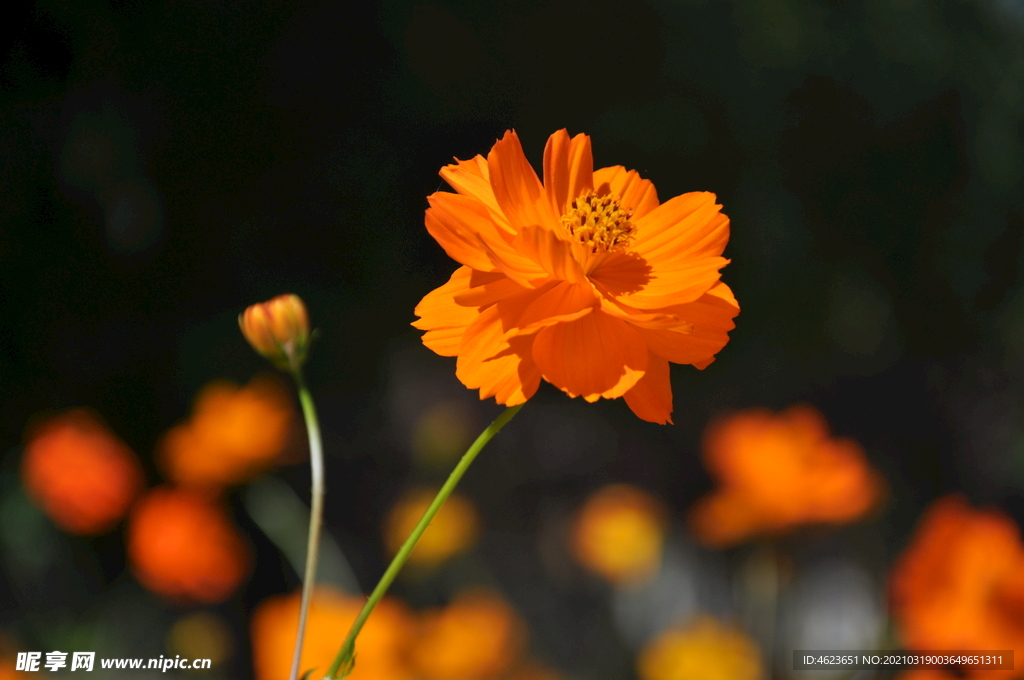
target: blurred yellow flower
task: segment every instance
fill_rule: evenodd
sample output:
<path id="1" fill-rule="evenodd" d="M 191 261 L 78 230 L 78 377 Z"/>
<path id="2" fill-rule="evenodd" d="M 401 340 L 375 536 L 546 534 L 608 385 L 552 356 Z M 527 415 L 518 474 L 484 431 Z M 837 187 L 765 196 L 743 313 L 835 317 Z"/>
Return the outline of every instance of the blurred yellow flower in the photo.
<path id="1" fill-rule="evenodd" d="M 168 652 L 188 658 L 203 658 L 210 659 L 213 666 L 217 666 L 227 660 L 232 654 L 232 636 L 226 622 L 214 613 L 207 611 L 199 611 L 184 615 L 174 623 L 168 634 L 166 645 Z"/>
<path id="2" fill-rule="evenodd" d="M 831 437 L 824 417 L 811 406 L 796 405 L 777 415 L 761 408 L 744 411 L 711 423 L 705 434 L 704 455 L 706 465 L 721 483 L 719 491 L 697 502 L 691 513 L 691 526 L 700 541 L 713 546 L 733 545 L 759 533 L 778 533 L 806 523 L 841 523 L 855 521 L 877 504 L 884 490 L 884 480 L 868 464 L 863 449 L 852 439 Z"/>
<path id="3" fill-rule="evenodd" d="M 216 381 L 209 384 L 197 395 L 191 417 L 167 432 L 159 446 L 159 461 L 168 478 L 179 485 L 204 488 L 217 488 L 246 481 L 273 465 L 287 444 L 294 420 L 292 401 L 280 382 L 272 378 L 256 378 L 243 388 L 226 381 Z"/>
<path id="4" fill-rule="evenodd" d="M 110 530 L 127 511 L 143 486 L 142 469 L 134 453 L 93 415 L 84 409 L 75 409 L 48 419 L 30 430 L 22 462 L 21 475 L 28 494 L 60 528 L 73 534 L 94 535 Z"/>
<path id="5" fill-rule="evenodd" d="M 453 494 L 440 509 L 410 555 L 409 564 L 433 568 L 456 554 L 469 549 L 475 542 L 479 533 L 479 517 L 473 504 L 467 498 Z M 436 489 L 414 489 L 401 497 L 391 509 L 385 521 L 384 532 L 385 543 L 391 554 L 395 554 L 412 531 L 436 495 Z"/>
<path id="6" fill-rule="evenodd" d="M 408 664 L 409 650 L 416 633 L 416 624 L 412 614 L 398 601 L 386 597 L 377 606 L 360 634 L 356 667 L 347 680 L 416 680 Z M 288 595 L 268 598 L 258 605 L 251 618 L 252 642 L 256 680 L 287 680 L 291 664 L 300 606 L 300 591 Z M 311 677 L 323 677 L 335 656 L 344 634 L 356 617 L 364 601 L 362 597 L 347 596 L 327 586 L 318 586 L 312 597 L 300 664 L 300 673 L 315 667 L 318 672 Z"/>
<path id="7" fill-rule="evenodd" d="M 505 672 L 518 656 L 525 640 L 525 626 L 510 605 L 496 593 L 480 590 L 470 590 L 461 594 L 445 608 L 424 613 L 421 625 L 421 632 L 412 657 L 414 666 L 424 680 L 491 680 Z"/>
<path id="8" fill-rule="evenodd" d="M 686 625 L 665 631 L 658 636 L 641 651 L 637 664 L 638 674 L 642 680 L 759 680 L 763 674 L 759 652 L 754 642 L 740 630 L 725 625 L 711 617 L 699 616 Z"/>
<path id="9" fill-rule="evenodd" d="M 584 565 L 614 583 L 648 577 L 654 574 L 659 566 L 666 532 L 666 511 L 656 499 L 641 489 L 623 484 L 613 484 L 605 487 L 592 494 L 580 509 L 573 531 L 572 545 L 575 556 Z"/>

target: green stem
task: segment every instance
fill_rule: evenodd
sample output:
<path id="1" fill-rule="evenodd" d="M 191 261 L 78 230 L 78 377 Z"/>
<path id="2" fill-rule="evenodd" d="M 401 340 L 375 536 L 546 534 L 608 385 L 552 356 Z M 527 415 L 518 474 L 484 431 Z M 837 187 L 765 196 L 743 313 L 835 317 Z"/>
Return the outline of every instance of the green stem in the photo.
<path id="1" fill-rule="evenodd" d="M 308 615 L 308 610 L 316 577 L 325 490 L 324 483 L 324 466 L 320 431 L 314 402 L 305 384 L 301 370 L 296 367 L 292 372 L 297 385 L 308 434 L 312 482 L 311 487 L 311 508 L 308 535 L 307 552 L 302 589 L 299 620 L 290 675 L 290 680 L 297 680 L 304 636 Z"/>
<path id="2" fill-rule="evenodd" d="M 367 619 L 376 605 L 382 598 L 407 560 L 418 541 L 440 508 L 451 494 L 471 464 L 483 448 L 523 406 L 522 404 L 508 408 L 483 431 L 465 453 L 396 555 L 354 621 L 324 680 L 339 680 L 350 673 L 354 665 L 356 639 Z M 339 670 L 344 674 L 338 676 Z"/>

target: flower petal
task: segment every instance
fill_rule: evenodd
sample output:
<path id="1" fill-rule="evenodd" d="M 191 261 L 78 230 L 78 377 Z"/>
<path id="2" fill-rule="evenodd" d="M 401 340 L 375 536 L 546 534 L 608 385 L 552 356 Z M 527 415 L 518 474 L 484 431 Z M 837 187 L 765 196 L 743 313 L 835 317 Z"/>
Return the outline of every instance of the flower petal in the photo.
<path id="1" fill-rule="evenodd" d="M 673 408 L 673 401 L 670 377 L 669 362 L 653 352 L 649 352 L 647 369 L 643 377 L 629 390 L 623 395 L 627 404 L 636 415 L 643 420 L 659 424 L 672 424 L 671 415 Z"/>
<path id="2" fill-rule="evenodd" d="M 582 396 L 591 403 L 599 398 L 616 398 L 622 395 L 639 381 L 647 367 L 648 353 L 642 338 L 629 324 L 600 312 L 592 312 L 574 321 L 546 327 L 537 334 L 533 347 L 533 357 L 544 378 L 571 396 Z"/>
<path id="3" fill-rule="evenodd" d="M 454 299 L 457 304 L 472 307 L 480 307 L 489 306 L 501 300 L 521 294 L 529 290 L 507 277 L 501 272 L 480 272 L 474 270 L 467 290 L 455 294 Z"/>
<path id="4" fill-rule="evenodd" d="M 580 196 L 585 192 L 593 189 L 593 161 L 590 137 L 581 133 L 570 139 L 566 130 L 562 129 L 551 135 L 545 147 L 544 156 L 544 186 L 554 215 L 558 216 L 566 214 L 569 201 Z"/>
<path id="5" fill-rule="evenodd" d="M 679 333 L 691 333 L 693 329 L 693 324 L 681 318 L 676 314 L 659 310 L 653 312 L 641 311 L 604 296 L 599 298 L 601 310 L 609 315 L 627 322 L 635 326 L 659 330 L 669 330 Z"/>
<path id="6" fill-rule="evenodd" d="M 635 170 L 628 171 L 622 166 L 613 166 L 596 170 L 593 175 L 593 184 L 598 195 L 604 195 L 610 193 L 619 196 L 622 205 L 633 210 L 632 220 L 639 220 L 658 206 L 659 202 L 654 184 L 648 180 L 642 179 Z"/>
<path id="7" fill-rule="evenodd" d="M 613 296 L 618 296 L 641 291 L 651 278 L 652 268 L 644 259 L 631 252 L 624 251 L 612 253 L 589 274 L 589 278 L 604 291 Z"/>
<path id="8" fill-rule="evenodd" d="M 466 329 L 471 324 L 481 315 L 477 308 L 464 306 L 455 302 L 454 296 L 469 289 L 471 278 L 475 272 L 469 266 L 462 266 L 454 272 L 447 283 L 427 294 L 415 308 L 414 313 L 421 318 L 411 324 L 415 327 L 427 331 L 422 338 L 424 345 L 443 356 L 456 356 L 459 352 Z"/>
<path id="9" fill-rule="evenodd" d="M 516 133 L 510 130 L 492 148 L 487 159 L 491 185 L 497 202 L 515 232 L 526 225 L 552 225 L 558 216 L 553 215 L 542 185 L 533 168 L 526 158 Z"/>
<path id="10" fill-rule="evenodd" d="M 652 351 L 674 363 L 690 364 L 702 369 L 714 361 L 714 356 L 728 341 L 728 332 L 736 326 L 732 320 L 740 311 L 731 291 L 726 284 L 719 282 L 711 290 L 696 301 L 663 310 L 693 324 L 693 332 L 686 334 L 672 331 L 637 327 L 638 332 Z"/>
<path id="11" fill-rule="evenodd" d="M 490 182 L 487 160 L 480 154 L 471 159 L 466 161 L 455 159 L 457 163 L 444 166 L 439 173 L 442 178 L 460 194 L 477 199 L 487 207 L 497 225 L 506 231 L 512 231 L 495 197 Z"/>
<path id="12" fill-rule="evenodd" d="M 619 302 L 630 306 L 648 310 L 664 308 L 695 301 L 719 281 L 721 268 L 728 264 L 729 260 L 719 257 L 707 257 L 694 259 L 683 259 L 655 266 L 651 278 L 641 290 L 616 297 Z"/>
<path id="13" fill-rule="evenodd" d="M 452 259 L 481 271 L 492 271 L 496 268 L 486 252 L 480 245 L 480 237 L 491 240 L 503 238 L 485 205 L 476 199 L 461 195 L 447 192 L 437 192 L 428 197 L 429 206 L 425 215 L 425 224 L 428 231 Z"/>
<path id="14" fill-rule="evenodd" d="M 539 385 L 540 373 L 532 358 L 533 335 L 521 336 L 508 339 L 503 338 L 502 305 L 496 304 L 483 311 L 476 320 L 466 329 L 456 368 L 456 376 L 468 388 L 480 390 L 480 398 L 485 399 L 493 395 L 499 404 L 511 406 L 523 403 L 535 393 Z"/>
<path id="15" fill-rule="evenodd" d="M 522 253 L 541 266 L 546 273 L 558 279 L 571 282 L 581 282 L 587 280 L 583 270 L 573 254 L 572 244 L 568 241 L 560 238 L 549 228 L 540 225 L 523 227 L 513 240 L 512 247 L 518 252 Z"/>
<path id="16" fill-rule="evenodd" d="M 598 304 L 598 299 L 591 287 L 585 283 L 560 282 L 534 298 L 517 319 L 513 328 L 507 331 L 506 335 L 523 335 L 533 333 L 547 326 L 578 319 L 594 310 Z"/>
<path id="17" fill-rule="evenodd" d="M 503 239 L 485 240 L 481 235 L 477 235 L 477 240 L 480 247 L 487 256 L 492 268 L 496 268 L 521 286 L 529 288 L 536 288 L 550 278 L 547 272 L 534 260 L 517 250 Z"/>
<path id="18" fill-rule="evenodd" d="M 708 192 L 691 192 L 672 198 L 641 218 L 636 219 L 637 234 L 630 250 L 647 260 L 656 271 L 664 261 L 721 256 L 729 237 L 729 218 L 720 212 L 721 206 L 715 203 L 715 195 Z"/>
<path id="19" fill-rule="evenodd" d="M 718 281 L 720 269 L 729 263 L 721 255 L 729 236 L 729 219 L 719 212 L 721 206 L 714 203 L 714 195 L 706 192 L 695 192 L 676 197 L 661 205 L 637 222 L 637 237 L 630 250 L 636 256 L 643 259 L 650 268 L 650 278 L 640 289 L 618 296 L 620 302 L 647 310 L 694 301 Z"/>

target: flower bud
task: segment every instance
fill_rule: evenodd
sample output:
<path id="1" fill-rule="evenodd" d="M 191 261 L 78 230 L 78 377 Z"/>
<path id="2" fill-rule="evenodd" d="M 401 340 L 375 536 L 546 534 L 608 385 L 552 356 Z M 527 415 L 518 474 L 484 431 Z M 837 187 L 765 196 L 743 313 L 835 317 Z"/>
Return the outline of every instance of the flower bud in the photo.
<path id="1" fill-rule="evenodd" d="M 245 338 L 253 348 L 280 369 L 294 371 L 304 363 L 309 341 L 309 324 L 307 312 L 303 302 L 298 296 L 290 294 L 275 297 L 269 301 L 249 306 L 239 317 L 239 326 Z"/>

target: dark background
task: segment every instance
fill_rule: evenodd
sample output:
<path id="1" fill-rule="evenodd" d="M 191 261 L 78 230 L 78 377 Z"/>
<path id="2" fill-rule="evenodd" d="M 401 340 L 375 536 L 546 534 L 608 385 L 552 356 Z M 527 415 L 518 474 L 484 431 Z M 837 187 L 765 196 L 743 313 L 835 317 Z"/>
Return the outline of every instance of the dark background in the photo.
<path id="1" fill-rule="evenodd" d="M 454 364 L 418 345 L 411 309 L 456 268 L 422 227 L 426 195 L 443 187 L 436 171 L 451 159 L 483 154 L 507 128 L 515 128 L 536 168 L 547 136 L 559 127 L 592 135 L 596 167 L 623 164 L 655 182 L 662 200 L 692 189 L 714 191 L 733 222 L 725 279 L 743 308 L 731 341 L 706 371 L 674 366 L 675 426 L 641 424 L 620 400 L 584 406 L 546 386 L 466 480 L 466 493 L 479 503 L 490 531 L 480 552 L 509 573 L 498 578 L 542 640 L 537 654 L 568 673 L 590 674 L 568 619 L 530 603 L 555 598 L 565 612 L 604 613 L 599 593 L 557 594 L 539 566 L 508 566 L 507 554 L 529 553 L 543 518 L 609 480 L 639 483 L 681 513 L 712 484 L 698 461 L 700 433 L 710 417 L 729 409 L 809 402 L 824 412 L 836 432 L 860 440 L 892 491 L 873 527 L 888 558 L 899 552 L 926 502 L 955 490 L 1024 519 L 1024 433 L 1020 389 L 1024 368 L 1024 301 L 1020 265 L 1024 218 L 1024 7 L 1012 0 L 949 2 L 918 0 L 651 0 L 647 2 L 384 2 L 349 10 L 341 3 L 45 0 L 5 18 L 0 87 L 0 448 L 7 481 L 16 471 L 25 424 L 35 413 L 76 406 L 91 406 L 144 459 L 154 484 L 153 447 L 166 429 L 187 415 L 195 391 L 214 377 L 245 381 L 266 366 L 243 342 L 234 319 L 248 305 L 286 291 L 302 295 L 321 334 L 307 369 L 325 427 L 329 480 L 328 519 L 365 589 L 381 571 L 380 516 L 414 475 L 401 432 L 418 406 L 396 397 L 406 385 L 426 385 L 419 398 L 475 399 L 454 378 Z M 70 547 L 93 556 L 93 578 L 51 575 L 32 587 L 9 564 L 0 594 L 0 627 L 35 641 L 31 620 L 76 620 L 126 579 L 120 533 Z M 297 584 L 267 541 L 240 516 L 261 556 L 246 590 L 222 609 L 244 639 L 246 615 L 258 600 Z M 305 495 L 307 469 L 300 464 L 280 473 Z M 247 654 L 238 653 L 231 676 L 247 675 Z M 476 405 L 480 425 L 498 410 Z M 585 438 L 597 426 L 608 428 L 609 438 Z"/>

